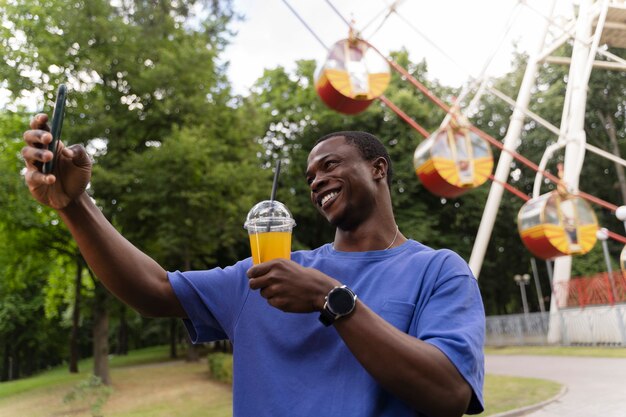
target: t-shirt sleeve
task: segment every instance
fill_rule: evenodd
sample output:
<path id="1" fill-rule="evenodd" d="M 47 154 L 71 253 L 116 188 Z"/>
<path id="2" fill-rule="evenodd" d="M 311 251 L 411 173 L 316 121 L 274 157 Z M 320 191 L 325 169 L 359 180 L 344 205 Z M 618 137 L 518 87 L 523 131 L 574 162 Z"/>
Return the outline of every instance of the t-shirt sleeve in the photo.
<path id="1" fill-rule="evenodd" d="M 200 343 L 228 339 L 234 342 L 234 332 L 238 319 L 250 290 L 246 273 L 247 269 L 251 267 L 251 260 L 247 259 L 227 268 L 217 268 L 203 271 L 173 272 L 168 272 L 168 277 L 176 295 L 187 314 L 188 318 L 183 320 L 193 343 Z"/>
<path id="2" fill-rule="evenodd" d="M 435 266 L 438 276 L 429 299 L 410 331 L 418 338 L 439 348 L 456 367 L 474 391 L 467 413 L 476 414 L 483 411 L 484 355 L 483 350 L 485 334 L 485 313 L 477 281 L 465 261 L 454 253 L 447 251 L 441 263 Z"/>

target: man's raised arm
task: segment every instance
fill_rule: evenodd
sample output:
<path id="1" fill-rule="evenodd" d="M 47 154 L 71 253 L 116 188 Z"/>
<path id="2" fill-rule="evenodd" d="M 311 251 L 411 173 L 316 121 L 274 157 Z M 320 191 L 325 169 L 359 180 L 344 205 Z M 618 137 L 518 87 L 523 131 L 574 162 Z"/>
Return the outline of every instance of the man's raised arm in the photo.
<path id="1" fill-rule="evenodd" d="M 26 166 L 25 179 L 31 193 L 36 200 L 57 210 L 61 218 L 70 230 L 90 268 L 108 289 L 123 301 L 145 316 L 168 316 L 185 317 L 186 315 L 171 287 L 165 270 L 152 259 L 134 246 L 119 233 L 104 216 L 85 191 L 91 175 L 91 161 L 84 148 L 79 145 L 65 147 L 59 141 L 53 174 L 45 175 L 41 172 L 41 165 L 53 158 L 53 153 L 45 149 L 52 139 L 47 126 L 48 116 L 40 114 L 31 121 L 30 130 L 24 133 L 25 147 L 21 150 Z"/>

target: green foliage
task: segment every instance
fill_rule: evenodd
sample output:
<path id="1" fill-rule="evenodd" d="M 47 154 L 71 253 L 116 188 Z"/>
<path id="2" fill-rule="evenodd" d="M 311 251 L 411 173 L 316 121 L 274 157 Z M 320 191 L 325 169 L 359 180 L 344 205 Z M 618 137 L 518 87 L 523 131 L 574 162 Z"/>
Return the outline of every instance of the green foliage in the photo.
<path id="1" fill-rule="evenodd" d="M 257 200 L 268 198 L 271 185 L 269 171 L 260 169 L 255 155 L 262 150 L 255 143 L 232 136 L 210 136 L 204 127 L 177 130 L 159 146 L 151 148 L 142 154 L 133 154 L 124 162 L 119 171 L 107 171 L 97 166 L 94 176 L 94 187 L 105 189 L 110 185 L 125 191 L 118 200 L 110 202 L 114 209 L 114 221 L 129 238 L 170 269 L 208 268 L 220 261 L 234 262 L 241 254 L 249 252 L 246 234 L 242 227 L 247 211 Z"/>
<path id="2" fill-rule="evenodd" d="M 574 256 L 572 260 L 571 277 L 583 276 L 590 276 L 599 272 L 608 271 L 601 240 L 597 241 L 591 251 L 584 255 L 580 256 Z M 620 267 L 618 261 L 620 256 L 613 256 L 609 255 L 612 270 L 617 271 Z"/>
<path id="3" fill-rule="evenodd" d="M 216 60 L 225 43 L 226 26 L 232 15 L 229 1 L 166 1 L 157 3 L 137 1 L 116 3 L 105 0 L 38 0 L 26 2 L 3 2 L 0 12 L 9 23 L 0 27 L 0 52 L 7 65 L 0 67 L 0 77 L 6 80 L 7 88 L 18 96 L 22 90 L 31 91 L 38 89 L 44 92 L 47 106 L 52 105 L 57 85 L 62 82 L 71 83 L 63 135 L 72 142 L 101 138 L 107 141 L 109 153 L 118 154 L 106 162 L 113 167 L 123 151 L 146 148 L 146 142 L 160 139 L 171 131 L 174 125 L 213 120 L 206 106 L 226 99 L 223 92 L 227 89 L 222 69 Z"/>
<path id="4" fill-rule="evenodd" d="M 77 402 L 88 405 L 91 412 L 92 417 L 103 417 L 102 408 L 112 393 L 112 388 L 103 384 L 101 379 L 94 375 L 92 375 L 88 378 L 80 382 L 69 392 L 64 396 L 63 401 L 65 403 L 70 403 Z"/>
<path id="5" fill-rule="evenodd" d="M 209 372 L 212 378 L 222 382 L 232 384 L 233 378 L 233 359 L 232 354 L 218 352 L 212 353 L 207 356 L 207 360 L 208 364 Z"/>
<path id="6" fill-rule="evenodd" d="M 166 265 L 176 268 L 188 268 L 192 261 L 202 267 L 235 260 L 241 255 L 245 235 L 240 227 L 248 208 L 258 197 L 253 179 L 262 179 L 255 154 L 262 151 L 252 142 L 255 111 L 232 100 L 224 69 L 217 59 L 229 36 L 226 27 L 233 14 L 229 1 L 194 1 L 149 3 L 134 1 L 119 4 L 106 1 L 73 2 L 57 0 L 44 9 L 57 11 L 49 16 L 38 1 L 21 6 L 9 4 L 5 7 L 7 19 L 13 23 L 12 31 L 6 30 L 5 55 L 10 65 L 4 69 L 9 89 L 17 95 L 24 84 L 50 91 L 61 81 L 71 82 L 64 135 L 68 142 L 84 142 L 98 162 L 93 179 L 93 194 L 106 215 L 134 242 Z M 41 79 L 26 78 L 19 69 L 24 67 L 41 69 Z M 12 47 L 22 35 L 30 47 L 23 50 Z M 31 25 L 26 18 L 38 20 L 41 24 Z"/>
<path id="7" fill-rule="evenodd" d="M 47 311 L 44 306 L 48 300 L 46 296 L 47 278 L 53 276 L 61 279 L 63 272 L 61 268 L 68 251 L 73 247 L 68 241 L 69 234 L 60 224 L 55 213 L 38 205 L 30 196 L 20 173 L 23 167 L 19 152 L 22 147 L 21 132 L 28 122 L 27 116 L 21 112 L 0 111 L 0 188 L 3 192 L 0 202 L 0 357 L 0 380 L 28 375 L 47 365 L 59 363 L 66 349 L 63 325 L 50 319 L 50 312 L 54 307 Z"/>
<path id="8" fill-rule="evenodd" d="M 251 138 L 250 131 L 255 125 L 251 110 L 232 101 L 223 66 L 217 59 L 229 36 L 226 26 L 233 15 L 229 1 L 194 0 L 150 3 L 135 1 L 118 3 L 101 0 L 36 0 L 31 2 L 1 2 L 0 54 L 5 65 L 0 66 L 0 78 L 16 100 L 26 91 L 43 94 L 43 110 L 50 112 L 57 85 L 64 82 L 70 87 L 63 136 L 66 143 L 83 142 L 97 161 L 98 168 L 113 175 L 103 175 L 94 182 L 93 192 L 107 215 L 142 246 L 150 248 L 166 264 L 180 267 L 201 251 L 197 264 L 205 266 L 227 258 L 229 262 L 240 256 L 246 236 L 238 227 L 239 239 L 234 245 L 235 226 L 224 234 L 223 253 L 216 254 L 217 246 L 207 245 L 182 253 L 167 250 L 167 245 L 189 241 L 190 236 L 178 237 L 178 228 L 185 225 L 189 229 L 215 214 L 231 216 L 238 210 L 239 222 L 246 215 L 242 205 L 255 201 L 254 187 L 231 187 L 242 194 L 250 192 L 249 200 L 232 198 L 221 200 L 210 189 L 183 190 L 181 184 L 172 186 L 171 175 L 165 175 L 153 165 L 151 173 L 174 192 L 169 195 L 182 196 L 184 203 L 164 212 L 147 213 L 144 206 L 140 214 L 150 219 L 160 216 L 171 224 L 150 233 L 127 215 L 128 223 L 116 222 L 116 208 L 126 204 L 124 188 L 114 182 L 125 173 L 118 168 L 128 166 L 127 157 L 144 164 L 138 154 L 150 150 L 150 158 L 168 137 L 184 133 L 187 126 L 206 126 L 199 136 L 220 142 L 219 154 L 203 155 L 221 158 L 226 156 L 225 147 L 246 148 L 254 160 L 257 150 L 241 145 L 242 138 Z M 4 194 L 0 202 L 0 248 L 9 247 L 0 256 L 0 300 L 5 288 L 11 293 L 11 304 L 6 303 L 6 314 L 17 314 L 25 318 L 24 327 L 9 329 L 34 344 L 40 339 L 56 340 L 62 327 L 68 325 L 73 307 L 74 279 L 78 250 L 55 213 L 35 203 L 28 193 L 19 174 L 23 164 L 17 157 L 22 146 L 21 136 L 28 124 L 27 117 L 11 116 L 11 133 L 3 128 L 10 123 L 0 123 L 0 181 Z M 228 169 L 219 163 L 221 184 L 228 184 L 232 178 L 262 178 L 257 169 L 252 175 L 240 157 L 232 158 Z M 40 350 L 49 352 L 47 365 L 56 364 L 66 353 L 42 343 Z M 88 302 L 96 288 L 86 273 L 82 281 L 82 295 Z M 183 174 L 189 174 L 183 159 L 176 161 L 167 160 L 160 153 L 161 161 Z M 207 200 L 223 203 L 219 210 L 197 210 Z M 196 214 L 184 224 L 179 211 L 176 216 L 173 209 L 181 208 Z M 31 372 L 30 366 L 42 366 L 41 360 L 18 361 Z M 0 354 L 17 362 L 17 355 L 0 346 Z M 207 158 L 203 166 L 195 164 L 195 172 L 210 172 Z M 10 347 L 23 354 L 30 352 L 18 343 Z M 21 340 L 0 330 L 2 340 Z M 44 311 L 48 321 L 33 323 L 35 317 L 44 317 Z M 197 181 L 188 186 L 215 186 Z M 14 292 L 19 289 L 30 293 L 17 297 Z M 235 163 L 243 168 L 233 175 Z M 166 150 L 174 149 L 175 136 Z M 90 325 L 88 314 L 81 322 Z"/>

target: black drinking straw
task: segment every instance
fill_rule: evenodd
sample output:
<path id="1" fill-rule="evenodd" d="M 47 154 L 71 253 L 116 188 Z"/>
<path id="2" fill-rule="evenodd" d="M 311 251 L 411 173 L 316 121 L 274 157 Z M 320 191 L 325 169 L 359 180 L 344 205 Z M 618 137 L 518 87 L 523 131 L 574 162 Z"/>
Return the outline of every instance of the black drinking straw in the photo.
<path id="1" fill-rule="evenodd" d="M 275 173 L 274 175 L 272 188 L 270 200 L 271 201 L 273 202 L 275 200 L 277 187 L 278 183 L 278 179 L 280 171 L 281 160 L 279 158 L 276 162 Z"/>
<path id="2" fill-rule="evenodd" d="M 278 179 L 280 171 L 281 160 L 277 158 L 275 170 L 270 200 L 270 219 L 272 218 L 273 214 L 273 203 L 275 199 L 278 182 Z M 267 228 L 267 232 L 269 232 L 271 227 L 271 219 L 268 223 Z"/>

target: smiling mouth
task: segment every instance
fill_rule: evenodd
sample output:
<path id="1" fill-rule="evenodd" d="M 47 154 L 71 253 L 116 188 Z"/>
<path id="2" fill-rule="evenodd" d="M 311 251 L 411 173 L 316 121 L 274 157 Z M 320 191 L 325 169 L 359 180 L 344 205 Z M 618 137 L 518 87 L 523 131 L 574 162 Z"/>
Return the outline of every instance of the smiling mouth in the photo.
<path id="1" fill-rule="evenodd" d="M 319 203 L 320 207 L 323 208 L 332 202 L 338 194 L 338 192 L 334 191 L 331 192 L 325 195 L 321 199 Z"/>

